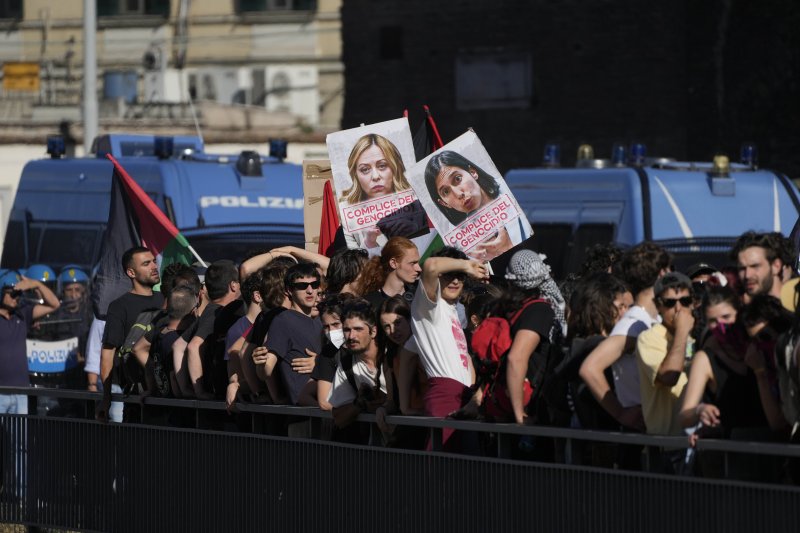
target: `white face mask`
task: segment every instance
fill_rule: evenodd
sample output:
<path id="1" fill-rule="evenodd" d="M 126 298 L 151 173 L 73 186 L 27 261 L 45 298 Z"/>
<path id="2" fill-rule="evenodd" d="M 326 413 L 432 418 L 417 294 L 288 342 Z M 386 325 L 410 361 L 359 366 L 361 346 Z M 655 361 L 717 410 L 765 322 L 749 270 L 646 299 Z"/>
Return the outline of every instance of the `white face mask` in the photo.
<path id="1" fill-rule="evenodd" d="M 334 346 L 338 349 L 343 345 L 345 339 L 344 336 L 343 329 L 338 329 L 334 330 L 330 330 L 326 334 L 327 337 Z"/>

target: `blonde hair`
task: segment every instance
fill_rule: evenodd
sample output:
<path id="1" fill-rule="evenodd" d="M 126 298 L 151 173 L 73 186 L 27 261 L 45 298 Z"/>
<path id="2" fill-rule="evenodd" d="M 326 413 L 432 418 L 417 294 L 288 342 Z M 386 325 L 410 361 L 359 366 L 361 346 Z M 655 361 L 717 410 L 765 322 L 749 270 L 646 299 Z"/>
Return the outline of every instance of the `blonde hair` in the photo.
<path id="1" fill-rule="evenodd" d="M 393 174 L 392 182 L 394 193 L 412 188 L 405 177 L 405 167 L 399 152 L 394 144 L 383 136 L 372 133 L 361 137 L 355 144 L 348 159 L 348 167 L 352 183 L 349 189 L 343 192 L 339 201 L 354 204 L 365 200 L 366 196 L 356 175 L 357 162 L 363 152 L 372 146 L 377 146 L 383 153 L 385 159 Z"/>

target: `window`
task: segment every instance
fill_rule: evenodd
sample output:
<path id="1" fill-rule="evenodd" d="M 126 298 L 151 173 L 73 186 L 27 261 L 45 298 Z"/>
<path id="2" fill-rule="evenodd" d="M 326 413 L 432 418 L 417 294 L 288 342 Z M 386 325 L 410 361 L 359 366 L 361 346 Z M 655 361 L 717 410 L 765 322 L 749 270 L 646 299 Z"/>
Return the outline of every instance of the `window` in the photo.
<path id="1" fill-rule="evenodd" d="M 234 0 L 236 12 L 240 14 L 257 13 L 268 11 L 311 11 L 316 9 L 317 0 Z"/>
<path id="2" fill-rule="evenodd" d="M 494 273 L 504 273 L 508 262 L 515 252 L 521 249 L 529 249 L 547 256 L 546 262 L 551 268 L 551 276 L 557 281 L 563 280 L 569 273 L 578 272 L 585 258 L 585 252 L 587 248 L 595 244 L 606 244 L 614 241 L 615 229 L 614 224 L 583 224 L 575 228 L 570 224 L 537 224 L 533 223 L 534 235 L 491 262 Z"/>
<path id="3" fill-rule="evenodd" d="M 23 4 L 22 0 L 0 0 L 0 19 L 23 19 Z"/>
<path id="4" fill-rule="evenodd" d="M 170 0 L 97 0 L 97 16 L 139 16 L 150 15 L 168 17 L 170 12 Z"/>
<path id="5" fill-rule="evenodd" d="M 531 60 L 527 53 L 466 53 L 456 58 L 455 73 L 455 92 L 457 109 L 464 110 L 503 108 L 528 108 L 532 97 L 532 77 Z M 492 83 L 485 83 L 490 79 Z"/>
<path id="6" fill-rule="evenodd" d="M 86 258 L 91 258 L 91 264 L 95 264 L 99 257 L 99 245 L 101 238 L 101 228 L 49 228 L 43 233 L 36 262 L 52 265 L 60 265 L 83 262 Z"/>
<path id="7" fill-rule="evenodd" d="M 615 226 L 612 224 L 596 224 L 583 224 L 578 227 L 574 234 L 572 242 L 572 251 L 566 265 L 566 273 L 579 271 L 586 257 L 586 249 L 597 244 L 606 244 L 614 241 Z"/>

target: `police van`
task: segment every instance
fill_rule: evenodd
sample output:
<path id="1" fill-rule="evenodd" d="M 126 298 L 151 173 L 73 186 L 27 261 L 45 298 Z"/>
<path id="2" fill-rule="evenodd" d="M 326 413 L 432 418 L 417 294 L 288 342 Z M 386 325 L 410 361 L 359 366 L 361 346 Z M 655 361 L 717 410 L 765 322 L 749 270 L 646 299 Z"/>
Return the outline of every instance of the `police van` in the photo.
<path id="1" fill-rule="evenodd" d="M 102 238 L 108 216 L 113 165 L 104 154 L 112 154 L 183 234 L 206 263 L 221 258 L 239 260 L 249 250 L 290 244 L 302 247 L 304 242 L 302 166 L 284 162 L 286 142 L 273 142 L 269 157 L 248 151 L 233 155 L 206 154 L 201 138 L 189 136 L 159 137 L 148 135 L 109 135 L 99 136 L 94 142 L 93 157 L 65 158 L 58 138 L 47 139 L 50 158 L 31 161 L 23 169 L 7 229 L 0 267 L 18 269 L 36 263 L 47 264 L 57 271 L 66 264 L 78 264 L 89 272 L 98 261 Z"/>
<path id="2" fill-rule="evenodd" d="M 304 246 L 303 215 L 302 166 L 285 163 L 286 142 L 272 143 L 269 157 L 248 150 L 236 155 L 206 154 L 201 138 L 188 136 L 160 137 L 149 135 L 103 135 L 94 140 L 93 157 L 65 158 L 63 143 L 59 137 L 48 138 L 48 158 L 28 162 L 22 172 L 7 229 L 0 266 L 5 269 L 27 270 L 26 275 L 54 283 L 78 281 L 88 284 L 92 270 L 97 263 L 109 214 L 113 167 L 105 154 L 112 154 L 181 232 L 203 260 L 209 262 L 219 259 L 240 260 L 251 249 L 266 249 L 283 245 Z M 69 301 L 64 293 L 60 310 L 37 324 L 29 334 L 27 349 L 31 380 L 36 386 L 75 387 L 84 375 L 77 359 L 91 316 L 85 292 L 80 302 Z M 69 407 L 56 402 L 39 402 L 39 414 Z"/>
<path id="3" fill-rule="evenodd" d="M 625 248 L 646 240 L 654 241 L 674 254 L 676 268 L 681 269 L 702 259 L 720 267 L 730 263 L 727 254 L 737 237 L 748 230 L 763 232 L 778 231 L 788 236 L 800 215 L 800 195 L 791 180 L 779 172 L 758 168 L 753 160 L 732 164 L 722 155 L 707 163 L 685 162 L 657 158 L 632 160 L 628 158 L 612 161 L 579 156 L 576 168 L 561 168 L 548 161 L 549 167 L 510 170 L 505 179 L 534 228 L 535 236 L 523 245 L 546 254 L 557 279 L 562 279 L 567 273 L 578 271 L 584 259 L 586 248 L 594 244 L 613 242 Z M 593 150 L 584 148 L 590 155 Z"/>

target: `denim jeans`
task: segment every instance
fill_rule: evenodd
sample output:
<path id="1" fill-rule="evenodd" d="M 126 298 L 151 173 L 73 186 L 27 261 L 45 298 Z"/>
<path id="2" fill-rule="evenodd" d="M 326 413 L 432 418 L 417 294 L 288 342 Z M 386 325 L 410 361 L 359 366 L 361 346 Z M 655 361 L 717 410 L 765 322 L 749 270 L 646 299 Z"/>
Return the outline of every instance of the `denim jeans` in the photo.
<path id="1" fill-rule="evenodd" d="M 26 420 L 11 417 L 4 420 L 1 426 L 3 455 L 2 464 L 2 481 L 3 493 L 5 497 L 13 495 L 21 499 L 24 498 L 26 473 L 27 445 L 27 433 Z M 0 415 L 12 414 L 21 415 L 28 415 L 28 397 L 24 395 L 0 395 Z"/>
<path id="2" fill-rule="evenodd" d="M 0 395 L 0 414 L 13 414 L 28 415 L 28 397 L 25 395 Z"/>

